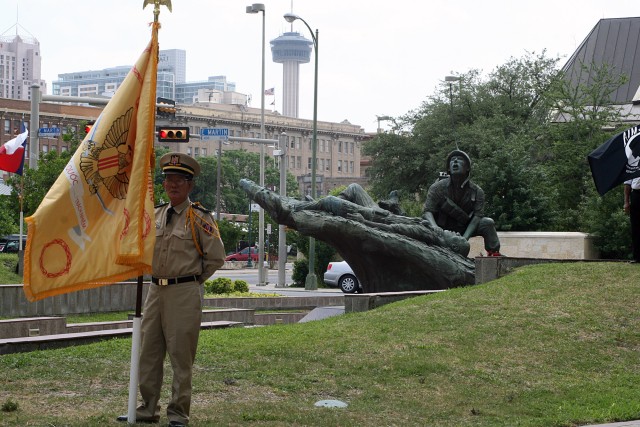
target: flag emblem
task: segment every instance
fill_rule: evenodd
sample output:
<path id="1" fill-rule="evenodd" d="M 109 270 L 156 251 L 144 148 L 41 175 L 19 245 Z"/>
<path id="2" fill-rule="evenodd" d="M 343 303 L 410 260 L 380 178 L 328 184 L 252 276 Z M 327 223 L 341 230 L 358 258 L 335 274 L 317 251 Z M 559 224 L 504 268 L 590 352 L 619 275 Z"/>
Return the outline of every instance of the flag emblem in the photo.
<path id="1" fill-rule="evenodd" d="M 101 185 L 105 187 L 112 197 L 123 200 L 126 196 L 129 181 L 131 162 L 131 149 L 127 144 L 128 135 L 133 109 L 132 107 L 123 115 L 117 118 L 112 124 L 103 141 L 97 141 L 90 139 L 87 145 L 87 150 L 81 154 L 80 166 L 90 190 L 91 194 L 97 194 Z M 94 135 L 101 121 L 97 121 L 92 130 Z"/>

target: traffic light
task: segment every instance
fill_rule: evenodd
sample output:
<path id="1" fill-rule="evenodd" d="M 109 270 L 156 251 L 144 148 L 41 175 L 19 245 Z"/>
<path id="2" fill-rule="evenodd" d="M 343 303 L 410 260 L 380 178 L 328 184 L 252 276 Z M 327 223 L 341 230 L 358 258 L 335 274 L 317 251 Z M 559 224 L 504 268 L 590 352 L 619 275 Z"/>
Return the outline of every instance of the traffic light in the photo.
<path id="1" fill-rule="evenodd" d="M 166 126 L 162 127 L 158 127 L 157 130 L 158 142 L 188 142 L 190 134 L 189 131 L 189 127 L 175 127 Z"/>
<path id="2" fill-rule="evenodd" d="M 165 118 L 175 118 L 176 110 L 175 101 L 170 99 L 159 97 L 157 97 L 156 112 L 157 116 Z"/>

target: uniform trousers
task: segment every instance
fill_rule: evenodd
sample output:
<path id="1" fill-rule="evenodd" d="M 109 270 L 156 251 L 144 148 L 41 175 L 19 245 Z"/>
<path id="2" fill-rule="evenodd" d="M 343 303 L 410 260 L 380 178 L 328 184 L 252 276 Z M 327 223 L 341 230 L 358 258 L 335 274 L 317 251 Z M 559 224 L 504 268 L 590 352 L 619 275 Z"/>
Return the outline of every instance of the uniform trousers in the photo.
<path id="1" fill-rule="evenodd" d="M 629 210 L 631 230 L 632 244 L 632 251 L 633 259 L 640 262 L 640 190 L 632 190 L 630 196 L 630 210 Z"/>
<path id="2" fill-rule="evenodd" d="M 140 420 L 149 419 L 159 419 L 160 411 L 159 401 L 163 379 L 163 366 L 166 353 L 169 356 L 173 373 L 172 396 L 167 408 L 167 415 L 170 421 L 177 421 L 187 424 L 189 419 L 192 385 L 192 369 L 196 353 L 202 315 L 202 297 L 200 285 L 197 281 L 166 286 L 150 285 L 144 308 L 141 332 L 142 336 L 139 376 L 139 385 L 143 403 L 137 410 L 136 418 Z"/>
<path id="3" fill-rule="evenodd" d="M 495 226 L 495 223 L 493 219 L 488 217 L 482 217 L 478 223 L 475 231 L 471 237 L 482 236 L 484 240 L 485 251 L 499 252 L 500 248 L 500 243 Z M 457 232 L 461 235 L 463 235 L 466 229 L 466 225 L 459 224 L 457 227 L 451 227 L 451 231 Z M 442 228 L 448 229 L 446 226 Z"/>

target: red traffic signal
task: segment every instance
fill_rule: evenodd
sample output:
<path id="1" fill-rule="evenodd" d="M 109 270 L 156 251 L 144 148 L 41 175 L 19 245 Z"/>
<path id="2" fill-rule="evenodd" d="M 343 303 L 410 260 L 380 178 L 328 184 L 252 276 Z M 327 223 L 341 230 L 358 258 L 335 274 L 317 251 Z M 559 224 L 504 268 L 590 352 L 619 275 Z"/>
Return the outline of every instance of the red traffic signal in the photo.
<path id="1" fill-rule="evenodd" d="M 161 142 L 188 142 L 190 135 L 189 131 L 189 127 L 159 127 L 157 131 L 158 141 Z"/>

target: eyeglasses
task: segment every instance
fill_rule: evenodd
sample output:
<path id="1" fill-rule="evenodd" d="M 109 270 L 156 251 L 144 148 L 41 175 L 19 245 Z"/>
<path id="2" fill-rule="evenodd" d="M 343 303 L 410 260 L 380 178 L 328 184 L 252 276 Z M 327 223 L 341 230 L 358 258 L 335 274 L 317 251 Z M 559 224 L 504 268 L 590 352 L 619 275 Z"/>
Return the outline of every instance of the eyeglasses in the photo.
<path id="1" fill-rule="evenodd" d="M 171 176 L 167 176 L 164 178 L 164 182 L 168 184 L 183 185 L 188 181 L 188 179 L 182 176 L 170 175 Z"/>

